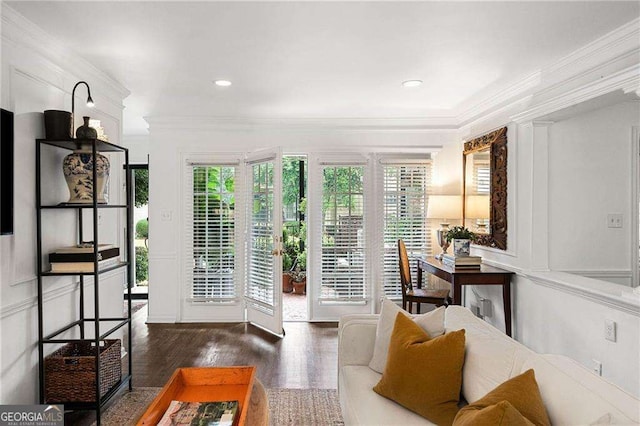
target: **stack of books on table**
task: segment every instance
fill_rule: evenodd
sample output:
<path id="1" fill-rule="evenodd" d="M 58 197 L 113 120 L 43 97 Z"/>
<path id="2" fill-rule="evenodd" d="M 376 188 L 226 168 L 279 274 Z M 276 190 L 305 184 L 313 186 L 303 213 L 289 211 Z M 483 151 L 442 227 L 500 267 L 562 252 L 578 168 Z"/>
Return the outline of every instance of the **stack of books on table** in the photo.
<path id="1" fill-rule="evenodd" d="M 233 426 L 239 414 L 239 401 L 197 402 L 186 402 L 173 400 L 160 421 L 156 426 L 178 426 L 201 425 L 224 426 Z"/>
<path id="2" fill-rule="evenodd" d="M 483 259 L 479 256 L 456 256 L 449 254 L 444 254 L 442 259 L 442 263 L 447 266 L 452 267 L 458 269 L 480 269 L 480 266 Z"/>
<path id="3" fill-rule="evenodd" d="M 49 260 L 51 267 L 51 272 L 57 272 L 61 273 L 68 272 L 73 272 L 90 273 L 94 272 L 94 265 L 95 255 L 93 247 L 79 246 L 72 246 L 59 248 L 49 255 Z M 99 270 L 119 263 L 120 250 L 117 246 L 110 244 L 100 244 L 98 247 L 98 268 Z"/>

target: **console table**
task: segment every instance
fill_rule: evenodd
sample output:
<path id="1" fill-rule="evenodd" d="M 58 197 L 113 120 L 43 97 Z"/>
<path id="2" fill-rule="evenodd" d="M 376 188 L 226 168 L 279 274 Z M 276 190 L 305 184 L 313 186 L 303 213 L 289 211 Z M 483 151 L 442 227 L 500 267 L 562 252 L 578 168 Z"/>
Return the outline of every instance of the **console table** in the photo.
<path id="1" fill-rule="evenodd" d="M 417 284 L 420 289 L 422 282 L 422 277 L 423 271 L 436 276 L 452 284 L 453 290 L 453 304 L 461 305 L 462 301 L 462 285 L 501 285 L 503 288 L 503 301 L 505 317 L 505 330 L 507 335 L 511 337 L 512 332 L 511 315 L 511 299 L 510 282 L 513 272 L 505 270 L 484 264 L 482 264 L 480 269 L 457 269 L 445 265 L 440 261 L 431 256 L 427 258 L 417 258 Z"/>

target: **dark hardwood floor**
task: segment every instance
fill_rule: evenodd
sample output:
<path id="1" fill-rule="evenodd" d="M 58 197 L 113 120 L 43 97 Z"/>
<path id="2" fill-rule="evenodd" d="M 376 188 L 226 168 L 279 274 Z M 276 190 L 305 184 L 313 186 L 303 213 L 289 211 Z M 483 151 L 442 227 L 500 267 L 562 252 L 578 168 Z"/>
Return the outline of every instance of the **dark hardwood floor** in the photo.
<path id="1" fill-rule="evenodd" d="M 337 323 L 284 322 L 285 338 L 278 338 L 251 324 L 146 324 L 146 307 L 133 314 L 133 387 L 162 387 L 176 368 L 194 366 L 218 366 L 257 365 L 257 377 L 266 388 L 337 388 Z M 88 425 L 96 418 L 92 412 L 70 414 L 64 418 L 67 425 Z M 125 371 L 127 363 L 125 358 L 122 365 Z"/>
<path id="2" fill-rule="evenodd" d="M 133 386 L 163 386 L 176 368 L 194 366 L 214 366 L 257 365 L 257 378 L 268 388 L 337 388 L 337 323 L 284 322 L 285 338 L 278 338 L 250 324 L 144 324 L 145 315 L 144 309 L 134 314 L 133 373 Z"/>

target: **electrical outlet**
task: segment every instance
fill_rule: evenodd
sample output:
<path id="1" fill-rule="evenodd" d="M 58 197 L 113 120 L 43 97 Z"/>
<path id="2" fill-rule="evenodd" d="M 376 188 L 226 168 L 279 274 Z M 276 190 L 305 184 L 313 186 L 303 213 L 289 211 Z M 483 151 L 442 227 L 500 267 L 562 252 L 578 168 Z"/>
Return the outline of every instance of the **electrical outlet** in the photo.
<path id="1" fill-rule="evenodd" d="M 616 342 L 616 322 L 612 320 L 607 319 L 606 321 L 605 319 L 605 339 L 614 342 Z"/>
<path id="2" fill-rule="evenodd" d="M 607 217 L 607 224 L 608 228 L 622 228 L 623 226 L 623 215 L 621 214 L 608 214 Z"/>
<path id="3" fill-rule="evenodd" d="M 600 361 L 593 359 L 592 360 L 592 369 L 594 372 L 596 374 L 600 376 L 602 375 L 602 364 Z"/>
<path id="4" fill-rule="evenodd" d="M 480 310 L 479 306 L 472 304 L 470 305 L 470 309 L 475 316 L 480 317 Z"/>
<path id="5" fill-rule="evenodd" d="M 491 300 L 483 298 L 481 300 L 480 298 L 479 311 L 481 316 L 484 317 L 491 317 L 492 315 L 492 307 Z"/>

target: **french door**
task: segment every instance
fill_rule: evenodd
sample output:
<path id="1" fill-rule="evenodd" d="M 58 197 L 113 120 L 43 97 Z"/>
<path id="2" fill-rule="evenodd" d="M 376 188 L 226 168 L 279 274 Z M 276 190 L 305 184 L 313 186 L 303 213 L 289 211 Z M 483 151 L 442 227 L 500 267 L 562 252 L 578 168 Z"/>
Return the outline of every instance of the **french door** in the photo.
<path id="1" fill-rule="evenodd" d="M 309 154 L 309 190 L 307 196 L 308 249 L 307 290 L 310 321 L 333 321 L 346 314 L 371 313 L 382 294 L 395 299 L 401 295 L 397 269 L 396 239 L 402 238 L 414 254 L 427 255 L 431 250 L 429 225 L 424 218 L 430 187 L 431 166 L 428 159 L 387 159 L 358 154 L 317 154 Z M 183 322 L 217 321 L 224 322 L 248 321 L 278 335 L 283 335 L 282 320 L 282 155 L 279 148 L 248 155 L 237 154 L 232 158 L 197 158 L 187 163 L 185 195 L 185 289 L 180 317 Z"/>
<path id="2" fill-rule="evenodd" d="M 245 182 L 243 165 L 238 157 L 201 158 L 195 156 L 186 159 L 185 171 L 184 228 L 184 286 L 180 317 L 181 322 L 234 322 L 243 321 L 245 317 L 242 293 L 244 249 L 242 244 L 244 233 L 243 225 L 245 200 L 244 194 Z"/>
<path id="3" fill-rule="evenodd" d="M 282 150 L 275 149 L 249 155 L 246 162 L 246 177 L 248 197 L 246 212 L 246 272 L 244 297 L 246 304 L 246 313 L 248 321 L 277 335 L 283 335 L 282 320 L 282 281 L 281 277 L 283 248 L 282 235 Z"/>

